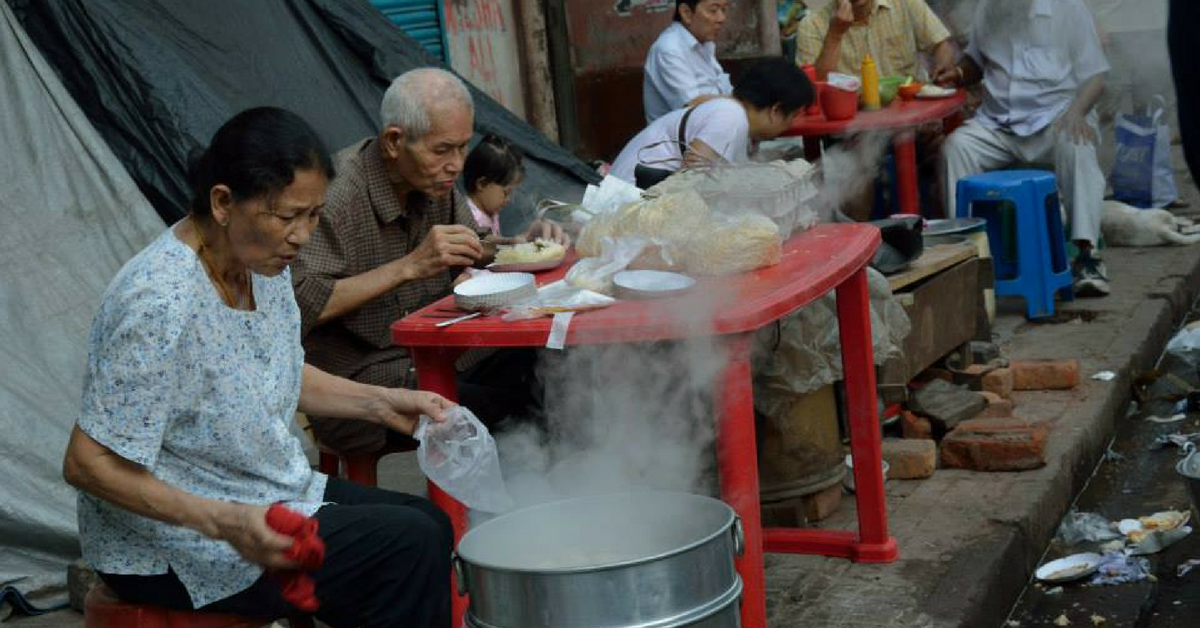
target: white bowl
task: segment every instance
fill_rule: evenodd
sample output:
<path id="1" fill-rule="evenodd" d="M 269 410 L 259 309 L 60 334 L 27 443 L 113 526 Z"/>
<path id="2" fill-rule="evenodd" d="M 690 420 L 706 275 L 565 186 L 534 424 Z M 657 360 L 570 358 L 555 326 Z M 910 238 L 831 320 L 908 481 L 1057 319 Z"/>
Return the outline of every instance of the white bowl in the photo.
<path id="1" fill-rule="evenodd" d="M 619 296 L 626 298 L 652 298 L 668 296 L 680 293 L 690 289 L 696 285 L 696 280 L 686 275 L 671 272 L 650 270 L 629 270 L 616 273 L 613 278 L 613 283 Z"/>
<path id="2" fill-rule="evenodd" d="M 843 486 L 852 494 L 855 490 L 855 483 L 853 469 L 853 459 L 851 454 L 847 454 L 844 461 L 847 471 L 843 478 Z M 884 483 L 886 484 L 890 467 L 886 460 L 881 460 L 881 466 Z"/>
<path id="3" fill-rule="evenodd" d="M 533 298 L 538 294 L 534 275 L 527 273 L 500 273 L 482 275 L 462 283 L 454 288 L 455 304 L 461 309 L 469 311 L 481 311 L 498 309 L 526 299 Z"/>
<path id="4" fill-rule="evenodd" d="M 1093 553 L 1081 553 L 1054 560 L 1043 565 L 1036 570 L 1035 575 L 1041 581 L 1053 583 L 1061 583 L 1079 579 L 1095 572 L 1103 560 L 1100 555 Z"/>

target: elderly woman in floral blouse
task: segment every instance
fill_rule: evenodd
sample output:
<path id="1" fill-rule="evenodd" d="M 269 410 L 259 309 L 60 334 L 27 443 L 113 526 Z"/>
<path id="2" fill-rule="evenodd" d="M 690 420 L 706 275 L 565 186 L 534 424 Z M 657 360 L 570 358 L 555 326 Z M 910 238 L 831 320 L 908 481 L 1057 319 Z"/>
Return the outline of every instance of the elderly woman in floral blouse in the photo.
<path id="1" fill-rule="evenodd" d="M 333 167 L 314 131 L 296 115 L 280 109 L 260 108 L 242 112 L 222 126 L 188 175 L 193 188 L 191 212 L 126 264 L 109 286 L 94 324 L 80 412 L 64 461 L 65 480 L 80 489 L 78 519 L 84 556 L 117 595 L 130 601 L 269 617 L 299 614 L 282 596 L 278 581 L 264 572 L 295 567 L 283 556 L 292 539 L 274 532 L 263 519 L 268 506 L 277 502 L 317 519 L 327 558 L 313 576 L 321 621 L 337 626 L 449 626 L 449 560 L 453 538 L 447 517 L 425 499 L 356 485 L 312 471 L 297 438 L 287 428 L 296 411 L 371 421 L 410 434 L 419 413 L 439 419 L 451 403 L 435 394 L 369 386 L 334 377 L 303 363 L 299 316 L 287 268 L 316 225 Z"/>

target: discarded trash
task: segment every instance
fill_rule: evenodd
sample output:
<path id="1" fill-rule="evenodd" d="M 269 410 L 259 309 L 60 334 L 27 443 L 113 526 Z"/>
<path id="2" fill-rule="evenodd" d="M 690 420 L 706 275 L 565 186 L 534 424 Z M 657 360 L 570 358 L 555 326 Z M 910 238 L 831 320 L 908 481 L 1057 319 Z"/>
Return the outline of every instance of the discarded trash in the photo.
<path id="1" fill-rule="evenodd" d="M 1116 378 L 1116 374 L 1111 371 L 1101 371 L 1091 376 L 1091 379 L 1099 381 L 1107 382 L 1112 381 Z"/>
<path id="2" fill-rule="evenodd" d="M 1200 567 L 1200 559 L 1190 559 L 1177 566 L 1177 577 L 1181 578 L 1187 575 L 1191 571 L 1197 567 Z"/>
<path id="3" fill-rule="evenodd" d="M 1191 403 L 1190 399 L 1191 397 L 1191 393 L 1189 393 L 1189 397 L 1180 400 L 1175 404 L 1174 410 L 1176 414 L 1181 413 L 1186 413 L 1190 408 Z"/>
<path id="4" fill-rule="evenodd" d="M 1091 553 L 1081 553 L 1054 560 L 1043 565 L 1035 571 L 1035 576 L 1040 580 L 1045 582 L 1060 583 L 1072 581 L 1094 573 L 1104 560 L 1099 554 Z"/>
<path id="5" fill-rule="evenodd" d="M 1176 433 L 1175 434 L 1163 435 L 1156 438 L 1151 444 L 1150 449 L 1161 449 L 1172 445 L 1185 450 L 1194 446 L 1190 443 L 1200 442 L 1200 433 L 1192 433 L 1188 434 Z"/>
<path id="6" fill-rule="evenodd" d="M 1116 539 L 1100 545 L 1099 552 L 1103 554 L 1123 552 L 1126 544 L 1124 539 Z"/>
<path id="7" fill-rule="evenodd" d="M 1064 590 L 1062 586 L 1056 586 L 1045 591 L 1045 595 L 1050 596 L 1058 596 L 1063 594 Z"/>
<path id="8" fill-rule="evenodd" d="M 1129 556 L 1114 553 L 1104 555 L 1099 567 L 1088 583 L 1095 586 L 1104 585 L 1112 585 L 1138 582 L 1147 578 L 1150 568 L 1148 559 L 1136 556 Z"/>
<path id="9" fill-rule="evenodd" d="M 1186 524 L 1190 517 L 1190 511 L 1161 511 L 1150 516 L 1137 519 L 1124 519 L 1118 523 L 1118 530 L 1126 536 L 1129 545 L 1126 552 L 1131 555 L 1144 555 L 1157 553 L 1188 535 L 1193 530 Z"/>
<path id="10" fill-rule="evenodd" d="M 1112 462 L 1120 462 L 1124 460 L 1125 456 L 1115 451 L 1109 447 L 1105 452 L 1103 457 L 1105 461 Z"/>
<path id="11" fill-rule="evenodd" d="M 1186 414 L 1179 413 L 1168 417 L 1148 416 L 1144 419 L 1147 421 L 1157 423 L 1173 423 L 1181 421 L 1187 418 Z"/>
<path id="12" fill-rule="evenodd" d="M 1069 546 L 1084 541 L 1098 542 L 1121 538 L 1122 534 L 1113 528 L 1112 524 L 1107 518 L 1095 513 L 1072 511 L 1065 516 L 1057 533 L 1058 539 L 1064 544 Z"/>
<path id="13" fill-rule="evenodd" d="M 1054 625 L 1062 627 L 1069 626 L 1071 623 L 1069 619 L 1065 614 L 1060 614 L 1054 621 Z"/>
<path id="14" fill-rule="evenodd" d="M 1090 618 L 1091 621 L 1094 626 L 1098 626 L 1106 623 L 1107 619 L 1104 617 L 1096 614 L 1092 614 Z"/>

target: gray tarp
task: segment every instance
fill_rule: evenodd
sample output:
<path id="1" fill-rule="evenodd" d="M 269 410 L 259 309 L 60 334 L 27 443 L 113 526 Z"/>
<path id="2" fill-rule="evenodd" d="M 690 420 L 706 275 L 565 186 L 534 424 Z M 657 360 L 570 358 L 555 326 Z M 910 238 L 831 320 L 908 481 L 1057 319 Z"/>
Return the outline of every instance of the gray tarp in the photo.
<path id="1" fill-rule="evenodd" d="M 65 565 L 78 555 L 74 491 L 61 480 L 61 460 L 78 408 L 89 326 L 103 291 L 119 267 L 165 226 L 21 28 L 7 5 L 0 1 L 0 225 L 0 357 L 0 447 L 0 590 L 10 584 L 41 608 L 65 602 Z"/>
<path id="2" fill-rule="evenodd" d="M 378 113 L 383 91 L 394 77 L 413 68 L 440 64 L 364 0 L 115 0 L 10 0 L 28 33 L 63 77 L 64 83 L 165 220 L 172 223 L 186 213 L 185 165 L 190 151 L 204 146 L 221 123 L 248 106 L 275 105 L 295 111 L 316 127 L 332 152 L 378 131 Z M 545 196 L 571 201 L 580 200 L 586 183 L 600 180 L 594 171 L 475 87 L 470 88 L 476 103 L 475 130 L 495 133 L 514 141 L 526 154 L 527 175 L 505 217 L 506 227 L 521 227 L 537 200 Z"/>

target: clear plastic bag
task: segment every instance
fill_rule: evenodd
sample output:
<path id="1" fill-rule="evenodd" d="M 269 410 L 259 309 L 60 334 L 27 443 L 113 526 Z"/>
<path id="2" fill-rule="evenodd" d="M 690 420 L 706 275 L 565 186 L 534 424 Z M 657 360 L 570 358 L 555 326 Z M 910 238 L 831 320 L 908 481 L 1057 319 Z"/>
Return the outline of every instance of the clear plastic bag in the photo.
<path id="1" fill-rule="evenodd" d="M 423 473 L 443 490 L 472 510 L 490 513 L 499 513 L 512 509 L 515 505 L 504 484 L 495 442 L 488 430 L 470 410 L 461 405 L 446 411 L 446 421 L 438 422 L 423 414 L 413 437 L 422 443 L 417 451 L 418 463 Z"/>
<path id="2" fill-rule="evenodd" d="M 611 290 L 613 277 L 624 269 L 641 254 L 649 242 L 646 238 L 635 236 L 626 236 L 618 238 L 606 237 L 601 240 L 601 254 L 596 257 L 588 257 L 580 260 L 572 267 L 565 277 L 565 282 L 573 287 L 600 293 L 607 293 Z"/>

